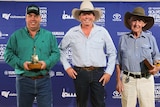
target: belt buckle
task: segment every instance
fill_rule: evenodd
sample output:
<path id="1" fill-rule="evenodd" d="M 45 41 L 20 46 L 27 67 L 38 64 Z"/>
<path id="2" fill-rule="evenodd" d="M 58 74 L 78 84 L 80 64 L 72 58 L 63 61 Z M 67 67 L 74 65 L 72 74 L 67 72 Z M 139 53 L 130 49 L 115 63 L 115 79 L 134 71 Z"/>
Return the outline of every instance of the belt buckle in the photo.
<path id="1" fill-rule="evenodd" d="M 38 78 L 36 77 L 29 77 L 30 79 L 35 80 Z"/>
<path id="2" fill-rule="evenodd" d="M 38 75 L 40 76 L 29 77 L 33 80 L 40 79 L 44 77 L 43 75 Z"/>
<path id="3" fill-rule="evenodd" d="M 27 77 L 33 80 L 40 79 L 41 79 L 48 75 L 48 73 L 45 74 L 47 75 L 40 75 L 32 77 Z"/>
<path id="4" fill-rule="evenodd" d="M 138 78 L 141 79 L 142 77 L 142 75 L 140 74 L 134 74 L 134 77 L 132 78 L 136 79 Z"/>
<path id="5" fill-rule="evenodd" d="M 88 71 L 91 71 L 91 68 L 88 67 L 84 68 Z"/>
<path id="6" fill-rule="evenodd" d="M 83 67 L 84 70 L 89 71 L 95 70 L 95 67 L 91 66 L 87 67 Z"/>
<path id="7" fill-rule="evenodd" d="M 133 74 L 133 78 L 136 79 L 137 78 L 135 74 Z"/>
<path id="8" fill-rule="evenodd" d="M 94 69 L 91 67 L 85 67 L 83 68 L 87 71 L 92 71 Z"/>

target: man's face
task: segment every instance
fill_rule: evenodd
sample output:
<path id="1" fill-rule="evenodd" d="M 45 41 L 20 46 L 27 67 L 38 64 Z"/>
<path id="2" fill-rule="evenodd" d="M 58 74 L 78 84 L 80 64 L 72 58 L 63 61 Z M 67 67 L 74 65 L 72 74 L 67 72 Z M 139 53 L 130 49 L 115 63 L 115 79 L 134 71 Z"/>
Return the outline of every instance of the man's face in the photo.
<path id="1" fill-rule="evenodd" d="M 94 20 L 95 22 L 95 17 L 93 13 L 94 12 L 81 12 L 79 16 L 79 18 L 81 22 L 82 25 L 89 25 L 93 24 Z"/>
<path id="2" fill-rule="evenodd" d="M 26 24 L 28 29 L 32 31 L 36 31 L 39 30 L 41 18 L 40 15 L 37 15 L 33 13 L 29 13 L 31 14 L 26 14 Z"/>
<path id="3" fill-rule="evenodd" d="M 137 32 L 137 33 L 142 31 L 144 26 L 146 25 L 145 20 L 144 21 L 143 17 L 133 16 L 129 19 L 130 27 L 131 25 L 131 29 L 133 32 Z"/>

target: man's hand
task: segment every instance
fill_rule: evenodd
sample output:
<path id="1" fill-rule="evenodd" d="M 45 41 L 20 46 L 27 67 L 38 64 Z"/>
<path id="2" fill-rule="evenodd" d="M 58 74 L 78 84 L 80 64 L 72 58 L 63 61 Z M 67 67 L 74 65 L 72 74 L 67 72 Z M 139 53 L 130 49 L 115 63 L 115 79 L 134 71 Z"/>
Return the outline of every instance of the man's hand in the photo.
<path id="1" fill-rule="evenodd" d="M 120 93 L 124 90 L 123 86 L 122 81 L 120 78 L 118 81 L 117 79 L 116 90 Z"/>
<path id="2" fill-rule="evenodd" d="M 73 79 L 76 79 L 77 72 L 72 68 L 71 67 L 66 70 L 66 71 L 69 76 Z"/>
<path id="3" fill-rule="evenodd" d="M 43 61 L 39 61 L 37 62 L 41 64 L 41 70 L 47 69 L 46 68 L 46 63 Z"/>
<path id="4" fill-rule="evenodd" d="M 31 62 L 27 61 L 25 63 L 24 61 L 23 68 L 24 66 L 24 70 L 30 70 L 28 66 Z"/>
<path id="5" fill-rule="evenodd" d="M 106 83 L 107 84 L 109 82 L 111 75 L 107 73 L 104 73 L 100 80 L 98 81 L 103 83 L 102 84 L 104 87 Z"/>
<path id="6" fill-rule="evenodd" d="M 149 70 L 150 74 L 155 75 L 157 72 L 158 74 L 159 69 L 160 71 L 160 66 L 153 65 L 154 68 L 151 70 Z"/>

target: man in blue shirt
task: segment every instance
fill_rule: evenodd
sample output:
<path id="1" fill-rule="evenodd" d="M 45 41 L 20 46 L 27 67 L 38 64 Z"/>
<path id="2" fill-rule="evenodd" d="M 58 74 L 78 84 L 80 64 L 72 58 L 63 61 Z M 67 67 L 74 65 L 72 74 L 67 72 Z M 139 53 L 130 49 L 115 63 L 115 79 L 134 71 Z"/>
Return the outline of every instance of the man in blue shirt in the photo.
<path id="1" fill-rule="evenodd" d="M 117 77 L 117 85 L 116 87 L 117 91 L 121 93 L 122 97 L 121 102 L 122 100 L 122 107 L 136 107 L 137 99 L 138 97 L 139 105 L 141 107 L 155 107 L 154 94 L 154 79 L 153 75 L 157 73 L 159 69 L 160 68 L 154 65 L 153 64 L 159 60 L 160 60 L 160 56 L 158 47 L 155 39 L 153 35 L 147 30 L 149 29 L 153 26 L 154 22 L 154 18 L 149 16 L 146 16 L 145 13 L 144 9 L 141 7 L 136 7 L 132 13 L 128 12 L 126 12 L 124 19 L 125 25 L 127 28 L 131 30 L 131 32 L 120 37 L 118 49 L 118 59 L 116 67 Z M 152 66 L 153 66 L 152 69 L 147 68 L 147 67 L 144 62 L 147 59 Z M 122 74 L 122 79 L 121 76 L 121 72 Z"/>
<path id="2" fill-rule="evenodd" d="M 96 21 L 101 17 L 102 13 L 100 9 L 95 9 L 90 1 L 83 1 L 79 9 L 76 8 L 72 10 L 72 14 L 75 19 L 79 21 L 80 21 L 80 25 L 73 27 L 66 33 L 59 46 L 60 52 L 61 54 L 61 58 L 60 58 L 64 68 L 68 74 L 73 80 L 74 78 L 75 88 L 77 97 L 77 107 L 89 107 L 87 106 L 88 96 L 89 91 L 90 93 L 91 103 L 93 107 L 105 107 L 105 92 L 104 87 L 106 83 L 108 83 L 113 72 L 115 67 L 116 57 L 116 49 L 110 36 L 107 30 L 104 28 L 93 23 Z M 72 55 L 72 64 L 68 63 L 66 52 L 68 48 L 71 49 Z M 108 61 L 107 63 L 107 59 L 108 57 Z"/>
<path id="3" fill-rule="evenodd" d="M 4 58 L 6 62 L 7 63 L 15 69 L 16 76 L 16 80 L 17 102 L 17 107 L 32 107 L 33 102 L 36 96 L 36 98 L 38 107 L 53 107 L 52 100 L 52 92 L 51 77 L 49 76 L 49 72 L 52 67 L 59 61 L 60 55 L 56 39 L 54 35 L 51 34 L 53 33 L 42 28 L 40 28 L 40 23 L 41 19 L 39 7 L 35 5 L 29 5 L 26 9 L 26 27 L 19 29 L 12 34 L 8 41 L 6 49 L 4 54 Z M 33 61 L 35 66 L 34 68 L 29 66 L 32 64 L 31 57 L 35 55 L 36 56 L 34 60 Z M 39 63 L 42 66 L 36 67 Z"/>

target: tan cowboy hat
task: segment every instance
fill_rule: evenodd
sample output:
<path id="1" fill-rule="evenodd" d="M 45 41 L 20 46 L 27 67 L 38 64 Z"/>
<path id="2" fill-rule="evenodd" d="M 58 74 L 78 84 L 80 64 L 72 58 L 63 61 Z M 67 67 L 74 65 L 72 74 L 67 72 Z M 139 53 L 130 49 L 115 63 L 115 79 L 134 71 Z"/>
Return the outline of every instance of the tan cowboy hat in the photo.
<path id="1" fill-rule="evenodd" d="M 93 5 L 90 1 L 86 0 L 82 2 L 80 6 L 80 9 L 76 8 L 73 9 L 72 12 L 73 17 L 77 20 L 80 21 L 79 18 L 80 12 L 85 11 L 90 11 L 94 13 L 95 17 L 95 21 L 99 20 L 102 14 L 102 11 L 100 9 L 96 8 L 94 9 Z"/>
<path id="2" fill-rule="evenodd" d="M 126 12 L 124 18 L 124 22 L 125 26 L 129 29 L 131 29 L 130 26 L 129 21 L 128 23 L 128 18 L 129 20 L 132 16 L 136 16 L 141 17 L 145 20 L 146 25 L 143 27 L 143 30 L 147 30 L 151 28 L 153 26 L 154 22 L 154 18 L 149 16 L 146 16 L 145 13 L 144 9 L 141 7 L 136 7 L 133 11 L 132 13 L 128 12 Z"/>

